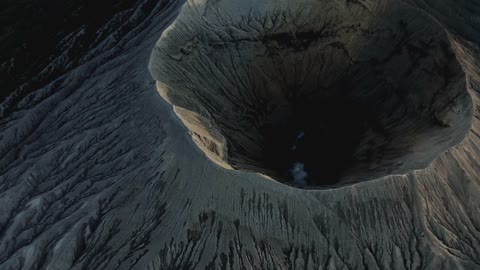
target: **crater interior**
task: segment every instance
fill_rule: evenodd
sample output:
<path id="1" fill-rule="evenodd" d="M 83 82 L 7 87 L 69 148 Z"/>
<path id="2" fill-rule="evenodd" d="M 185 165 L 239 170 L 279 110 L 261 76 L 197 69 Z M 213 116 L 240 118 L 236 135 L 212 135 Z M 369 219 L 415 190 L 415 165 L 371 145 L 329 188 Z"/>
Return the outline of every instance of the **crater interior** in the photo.
<path id="1" fill-rule="evenodd" d="M 426 167 L 433 159 L 462 140 L 470 128 L 471 100 L 466 89 L 465 76 L 450 47 L 448 36 L 438 24 L 421 12 L 407 6 L 391 2 L 366 9 L 358 4 L 342 1 L 313 1 L 305 0 L 293 5 L 273 1 L 256 6 L 252 0 L 236 5 L 221 0 L 206 7 L 193 1 L 187 3 L 176 22 L 163 34 L 153 52 L 150 67 L 162 97 L 173 105 L 176 113 L 191 133 L 195 144 L 214 162 L 226 168 L 261 173 L 283 183 L 304 188 L 318 188 L 374 179 L 393 174 L 401 174 Z"/>

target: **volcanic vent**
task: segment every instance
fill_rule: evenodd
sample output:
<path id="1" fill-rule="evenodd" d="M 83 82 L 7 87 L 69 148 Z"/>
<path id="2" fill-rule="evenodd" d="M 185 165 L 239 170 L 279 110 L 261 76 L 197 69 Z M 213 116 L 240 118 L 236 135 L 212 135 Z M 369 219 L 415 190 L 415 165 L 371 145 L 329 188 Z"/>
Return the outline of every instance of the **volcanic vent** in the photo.
<path id="1" fill-rule="evenodd" d="M 466 89 L 465 76 L 451 49 L 447 35 L 437 23 L 415 9 L 392 2 L 387 5 L 369 5 L 339 1 L 300 1 L 292 5 L 275 1 L 267 1 L 256 5 L 254 0 L 241 2 L 218 1 L 206 7 L 193 1 L 188 2 L 174 24 L 163 34 L 153 52 L 150 67 L 162 97 L 173 105 L 176 113 L 190 131 L 196 144 L 213 161 L 226 168 L 262 173 L 280 182 L 302 187 L 322 187 L 367 180 L 423 168 L 437 156 L 463 139 L 470 127 L 471 101 Z"/>

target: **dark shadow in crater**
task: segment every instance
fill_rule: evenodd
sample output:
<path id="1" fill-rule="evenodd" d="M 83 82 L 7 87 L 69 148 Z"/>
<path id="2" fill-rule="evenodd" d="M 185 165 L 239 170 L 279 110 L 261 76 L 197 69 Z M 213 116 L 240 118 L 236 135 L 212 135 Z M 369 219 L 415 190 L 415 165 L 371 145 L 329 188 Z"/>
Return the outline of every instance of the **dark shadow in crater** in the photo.
<path id="1" fill-rule="evenodd" d="M 317 186 L 334 185 L 340 181 L 346 172 L 355 164 L 354 155 L 363 137 L 369 129 L 375 131 L 377 136 L 382 136 L 381 140 L 388 140 L 388 132 L 382 128 L 374 113 L 369 108 L 342 97 L 329 97 L 315 102 L 303 100 L 296 102 L 291 113 L 287 118 L 266 124 L 263 129 L 263 133 L 265 144 L 264 161 L 265 167 L 273 172 L 273 177 L 298 186 Z M 380 149 L 367 148 L 365 155 L 371 157 L 373 151 L 380 151 Z"/>

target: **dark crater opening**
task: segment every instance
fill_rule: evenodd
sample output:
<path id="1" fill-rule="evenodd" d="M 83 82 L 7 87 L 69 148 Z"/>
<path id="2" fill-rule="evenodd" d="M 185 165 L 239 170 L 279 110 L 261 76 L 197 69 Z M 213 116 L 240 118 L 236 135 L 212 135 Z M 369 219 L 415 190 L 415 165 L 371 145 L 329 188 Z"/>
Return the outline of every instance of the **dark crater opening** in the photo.
<path id="1" fill-rule="evenodd" d="M 300 100 L 295 102 L 289 115 L 265 125 L 262 131 L 265 143 L 263 162 L 266 168 L 270 169 L 275 178 L 280 178 L 295 185 L 304 186 L 335 185 L 355 163 L 361 161 L 354 158 L 355 152 L 364 137 L 369 130 L 373 130 L 378 137 L 376 141 L 388 141 L 390 136 L 386 130 L 382 127 L 374 112 L 366 106 L 358 104 L 344 97 L 333 96 L 314 102 L 307 100 Z M 373 157 L 375 151 L 381 151 L 381 145 L 377 149 L 367 148 L 363 162 L 369 162 Z"/>
<path id="2" fill-rule="evenodd" d="M 425 168 L 442 153 L 463 140 L 470 127 L 472 109 L 470 97 L 466 88 L 465 75 L 452 50 L 447 35 L 439 25 L 416 10 L 392 3 L 391 10 L 377 9 L 369 11 L 359 7 L 330 2 L 315 3 L 323 7 L 292 12 L 271 11 L 259 14 L 245 10 L 230 14 L 227 20 L 216 19 L 217 13 L 213 14 L 207 25 L 199 26 L 195 16 L 181 17 L 175 28 L 162 37 L 153 52 L 150 69 L 159 83 L 159 93 L 175 107 L 177 114 L 190 131 L 194 141 L 211 160 L 224 167 L 266 175 L 282 183 L 304 188 L 322 188 L 369 180 Z M 207 11 L 201 18 L 209 16 Z"/>

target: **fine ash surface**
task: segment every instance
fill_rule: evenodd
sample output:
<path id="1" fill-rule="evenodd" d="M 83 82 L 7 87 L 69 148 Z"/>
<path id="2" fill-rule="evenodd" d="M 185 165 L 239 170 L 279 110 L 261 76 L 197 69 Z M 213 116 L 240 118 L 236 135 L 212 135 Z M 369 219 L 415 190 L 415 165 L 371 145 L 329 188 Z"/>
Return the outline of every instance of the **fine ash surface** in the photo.
<path id="1" fill-rule="evenodd" d="M 162 32 L 175 18 L 183 3 L 174 1 L 138 1 L 136 7 L 98 31 L 107 31 L 102 41 L 85 53 L 84 59 L 78 66 L 14 104 L 6 102 L 2 106 L 12 112 L 0 118 L 0 269 L 480 269 L 480 6 L 475 0 L 406 0 L 393 4 L 390 1 L 300 1 L 301 4 L 331 2 L 328 10 L 308 9 L 334 19 L 348 18 L 344 24 L 358 20 L 365 37 L 376 34 L 368 31 L 393 24 L 381 24 L 378 15 L 393 23 L 403 17 L 410 37 L 401 44 L 423 44 L 424 39 L 433 38 L 431 58 L 416 58 L 424 70 L 412 70 L 413 77 L 404 77 L 398 63 L 390 67 L 390 83 L 411 82 L 422 95 L 415 96 L 419 102 L 430 99 L 438 89 L 440 98 L 426 111 L 434 107 L 438 121 L 422 130 L 433 118 L 405 117 L 419 121 L 399 121 L 420 133 L 408 152 L 391 158 L 421 163 L 423 167 L 412 171 L 410 165 L 399 175 L 384 175 L 392 170 L 386 162 L 379 179 L 333 189 L 301 190 L 269 179 L 258 173 L 258 159 L 243 155 L 233 158 L 228 130 L 212 125 L 225 101 L 219 93 L 217 99 L 203 100 L 206 84 L 212 77 L 199 78 L 187 72 L 173 82 L 177 69 L 162 69 L 156 58 L 162 52 L 158 46 L 175 51 L 168 63 L 181 62 L 199 56 L 199 49 L 208 57 L 210 47 L 205 45 L 205 35 L 219 48 L 196 69 L 203 74 L 215 74 L 216 82 L 233 91 L 231 85 L 244 83 L 244 76 L 252 66 L 236 70 L 229 66 L 238 56 L 233 54 L 216 71 L 209 59 L 223 58 L 234 44 L 224 44 L 227 41 L 245 39 L 245 44 L 237 46 L 253 53 L 242 59 L 251 61 L 260 48 L 253 36 L 240 34 L 274 27 L 270 20 L 277 10 L 282 12 L 277 20 L 297 14 L 282 11 L 291 1 L 278 1 L 277 9 L 272 8 L 272 1 L 256 1 L 253 17 L 244 17 L 246 24 L 225 33 L 222 25 L 238 20 L 255 1 L 190 1 L 184 7 L 178 21 Z M 150 68 L 164 97 L 167 87 L 187 82 L 196 85 L 196 90 L 184 93 L 192 98 L 169 99 L 174 108 L 163 101 L 147 68 L 152 50 L 155 47 Z M 389 52 L 377 46 L 369 50 L 351 51 L 368 45 L 368 39 L 349 40 L 335 35 L 355 61 L 367 60 L 366 52 L 373 55 Z M 435 62 L 448 69 L 452 79 L 447 83 L 432 75 L 412 81 L 417 71 L 430 73 Z M 343 70 L 341 64 L 321 62 L 333 68 L 330 75 L 349 74 L 348 78 L 358 78 Z M 279 46 L 293 46 L 303 50 L 306 44 L 293 44 L 278 35 Z M 300 39 L 308 41 L 308 46 L 318 46 L 324 41 L 313 41 L 307 31 Z M 206 138 L 215 144 L 216 151 L 199 149 Z M 177 47 L 155 45 L 161 35 Z M 359 175 L 366 171 L 362 163 L 348 175 Z M 298 130 L 305 130 L 305 141 L 310 133 L 301 127 L 292 127 L 294 140 Z M 445 109 L 443 101 L 453 101 L 455 109 Z M 393 130 L 407 132 L 395 122 L 380 122 L 394 124 Z M 341 45 L 331 46 L 330 52 L 343 51 Z M 203 28 L 204 32 L 196 38 L 190 33 Z M 426 116 L 412 107 L 412 116 Z M 236 117 L 235 109 L 220 114 Z M 275 68 L 268 66 L 264 70 L 271 76 Z M 258 62 L 260 64 L 271 65 L 267 57 Z M 178 104 L 177 101 L 199 101 L 193 104 Z M 379 37 L 392 37 L 389 29 Z M 309 21 L 297 20 L 298 27 Z M 53 64 L 69 63 L 67 58 Z M 362 71 L 362 66 L 355 66 L 353 71 Z M 159 77 L 160 71 L 172 76 Z M 391 43 L 376 43 L 391 48 Z M 386 116 L 394 111 L 381 110 Z"/>

